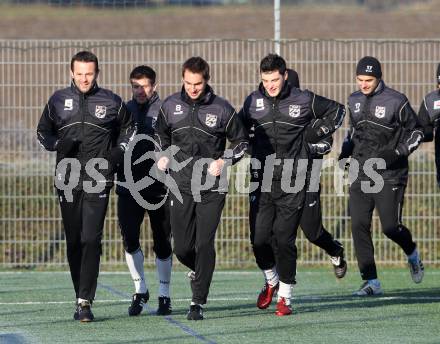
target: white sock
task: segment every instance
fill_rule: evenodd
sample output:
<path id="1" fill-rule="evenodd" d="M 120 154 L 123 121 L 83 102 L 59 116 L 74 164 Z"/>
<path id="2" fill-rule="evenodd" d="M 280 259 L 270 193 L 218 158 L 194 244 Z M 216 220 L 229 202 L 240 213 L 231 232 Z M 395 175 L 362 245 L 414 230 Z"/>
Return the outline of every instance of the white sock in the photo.
<path id="1" fill-rule="evenodd" d="M 265 280 L 268 284 L 272 286 L 276 285 L 279 281 L 279 277 L 277 271 L 276 272 L 276 267 L 275 265 L 272 269 L 264 270 L 262 270 Z"/>
<path id="2" fill-rule="evenodd" d="M 169 256 L 169 257 L 163 260 L 156 257 L 156 263 L 157 275 L 159 282 L 159 296 L 170 297 L 170 284 L 172 264 L 172 255 Z"/>
<path id="3" fill-rule="evenodd" d="M 196 305 L 197 305 L 197 303 L 196 303 L 192 301 L 191 302 L 190 306 L 191 304 L 191 306 Z M 203 308 L 203 305 L 201 304 L 199 304 L 198 305 Z"/>
<path id="4" fill-rule="evenodd" d="M 125 256 L 128 267 L 135 286 L 135 293 L 146 293 L 147 289 L 144 276 L 144 268 L 143 264 L 144 262 L 144 258 L 142 250 L 138 249 L 137 251 L 132 254 L 125 252 Z"/>
<path id="5" fill-rule="evenodd" d="M 85 299 L 79 298 L 78 299 L 78 304 L 80 304 L 84 301 L 85 301 L 89 302 L 90 301 Z"/>
<path id="6" fill-rule="evenodd" d="M 278 296 L 278 300 L 280 300 L 281 297 L 285 298 L 286 302 L 286 306 L 290 304 L 290 300 L 292 296 L 292 284 L 287 284 L 280 281 L 279 284 Z"/>

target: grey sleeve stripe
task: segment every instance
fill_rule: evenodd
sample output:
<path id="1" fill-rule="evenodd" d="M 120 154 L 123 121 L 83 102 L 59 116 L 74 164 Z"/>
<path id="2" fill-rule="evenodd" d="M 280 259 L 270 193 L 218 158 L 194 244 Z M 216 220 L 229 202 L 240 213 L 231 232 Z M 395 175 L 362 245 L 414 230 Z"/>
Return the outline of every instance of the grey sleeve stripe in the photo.
<path id="1" fill-rule="evenodd" d="M 122 100 L 118 111 L 118 117 L 122 108 L 123 102 Z"/>
<path id="2" fill-rule="evenodd" d="M 423 99 L 425 100 L 423 100 L 425 108 L 428 112 L 429 113 L 426 102 L 426 98 Z"/>
<path id="3" fill-rule="evenodd" d="M 168 124 L 168 122 L 162 107 L 160 109 L 160 113 L 161 113 L 166 123 Z"/>
<path id="4" fill-rule="evenodd" d="M 313 94 L 312 107 L 312 112 L 314 117 L 317 118 L 314 108 L 315 96 L 314 92 Z"/>
<path id="5" fill-rule="evenodd" d="M 62 130 L 70 126 L 74 125 L 81 124 L 81 122 L 75 122 L 71 123 L 60 128 L 58 129 L 61 130 Z"/>
<path id="6" fill-rule="evenodd" d="M 227 131 L 229 125 L 235 115 L 236 115 L 236 112 L 235 109 L 227 124 L 225 130 Z"/>
<path id="7" fill-rule="evenodd" d="M 160 148 L 162 149 L 163 145 L 162 147 L 162 143 L 159 135 L 157 134 L 155 134 L 155 137 L 157 137 L 158 143 Z"/>
<path id="8" fill-rule="evenodd" d="M 48 111 L 48 115 L 51 120 L 54 121 L 54 119 L 52 117 L 49 103 L 48 101 L 47 105 Z"/>
<path id="9" fill-rule="evenodd" d="M 404 107 L 408 104 L 408 99 L 403 105 L 400 110 L 399 113 L 399 119 L 402 124 L 402 121 L 401 114 Z"/>

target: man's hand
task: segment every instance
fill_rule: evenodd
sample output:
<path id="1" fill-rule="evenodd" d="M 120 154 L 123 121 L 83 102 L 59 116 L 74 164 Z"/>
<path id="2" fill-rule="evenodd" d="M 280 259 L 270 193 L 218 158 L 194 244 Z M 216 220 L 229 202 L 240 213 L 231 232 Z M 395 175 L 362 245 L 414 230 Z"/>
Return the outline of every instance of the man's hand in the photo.
<path id="1" fill-rule="evenodd" d="M 397 160 L 401 157 L 398 150 L 396 149 L 387 149 L 389 150 L 384 150 L 378 153 L 378 158 L 381 158 L 385 160 L 386 166 L 388 168 L 390 168 L 393 164 L 397 162 Z"/>
<path id="2" fill-rule="evenodd" d="M 220 175 L 222 171 L 223 167 L 225 163 L 223 159 L 219 159 L 212 161 L 208 169 L 208 173 L 216 177 Z"/>
<path id="3" fill-rule="evenodd" d="M 169 158 L 167 157 L 162 157 L 158 160 L 157 165 L 158 169 L 161 171 L 166 171 L 170 162 Z"/>
<path id="4" fill-rule="evenodd" d="M 308 126 L 305 130 L 305 139 L 307 143 L 314 144 L 318 143 L 320 140 L 330 132 L 330 130 L 327 126 L 323 125 L 318 125 L 314 127 L 310 126 Z"/>

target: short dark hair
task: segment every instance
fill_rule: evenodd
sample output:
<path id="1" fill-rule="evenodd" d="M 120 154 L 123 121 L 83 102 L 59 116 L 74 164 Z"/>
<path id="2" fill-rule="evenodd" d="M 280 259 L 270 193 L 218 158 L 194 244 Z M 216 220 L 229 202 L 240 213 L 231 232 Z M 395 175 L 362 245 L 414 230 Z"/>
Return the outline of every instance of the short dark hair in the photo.
<path id="1" fill-rule="evenodd" d="M 276 54 L 269 54 L 263 58 L 260 63 L 260 73 L 270 72 L 277 71 L 281 74 L 285 74 L 286 70 L 286 63 L 284 59 L 280 56 Z"/>
<path id="2" fill-rule="evenodd" d="M 150 67 L 146 65 L 142 65 L 135 67 L 131 72 L 129 78 L 132 79 L 138 80 L 139 79 L 146 78 L 150 80 L 153 85 L 156 83 L 156 72 Z"/>
<path id="3" fill-rule="evenodd" d="M 82 62 L 94 62 L 95 64 L 95 72 L 99 72 L 99 66 L 98 59 L 96 55 L 89 51 L 80 51 L 73 56 L 71 60 L 71 71 L 73 72 L 74 63 L 75 61 Z"/>
<path id="4" fill-rule="evenodd" d="M 186 60 L 182 66 L 182 77 L 183 77 L 186 70 L 188 70 L 193 73 L 202 74 L 203 77 L 206 82 L 210 79 L 210 70 L 209 65 L 203 58 L 199 57 L 192 57 L 187 60 Z"/>

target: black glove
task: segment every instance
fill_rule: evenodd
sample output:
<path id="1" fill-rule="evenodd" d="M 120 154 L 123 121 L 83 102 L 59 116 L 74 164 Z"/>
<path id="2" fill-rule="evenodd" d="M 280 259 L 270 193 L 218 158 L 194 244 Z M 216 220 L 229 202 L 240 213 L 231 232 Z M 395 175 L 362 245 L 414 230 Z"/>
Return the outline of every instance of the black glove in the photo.
<path id="1" fill-rule="evenodd" d="M 318 143 L 325 136 L 330 132 L 329 128 L 323 125 L 322 126 L 312 127 L 313 126 L 308 126 L 305 131 L 305 138 L 306 142 L 313 144 Z"/>
<path id="2" fill-rule="evenodd" d="M 378 153 L 378 158 L 381 158 L 385 160 L 387 168 L 389 168 L 395 163 L 396 163 L 401 156 L 399 153 L 400 152 L 396 149 L 386 149 L 388 150 L 384 150 Z"/>
<path id="3" fill-rule="evenodd" d="M 81 142 L 75 138 L 74 139 L 66 137 L 66 138 L 59 139 L 56 144 L 56 148 L 57 152 L 67 157 L 73 157 L 75 154 L 78 147 Z"/>
<path id="4" fill-rule="evenodd" d="M 310 143 L 307 144 L 307 145 L 309 153 L 313 158 L 316 154 L 317 156 L 317 149 L 315 145 Z"/>
<path id="5" fill-rule="evenodd" d="M 115 169 L 121 164 L 123 163 L 124 159 L 124 154 L 125 152 L 121 147 L 117 146 L 119 147 L 113 147 L 110 151 L 108 155 L 108 159 L 111 166 Z"/>

